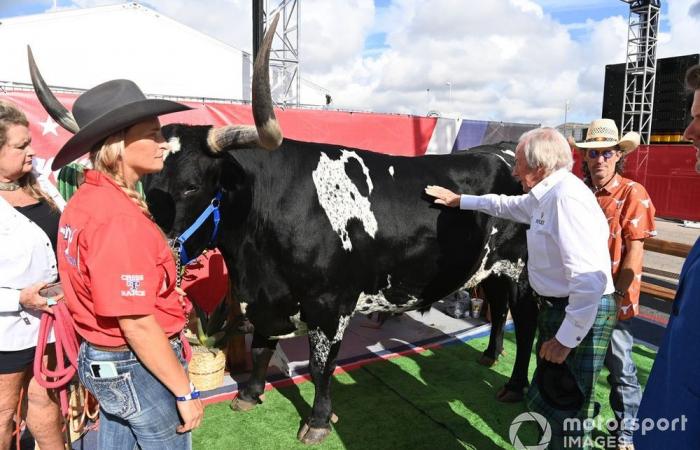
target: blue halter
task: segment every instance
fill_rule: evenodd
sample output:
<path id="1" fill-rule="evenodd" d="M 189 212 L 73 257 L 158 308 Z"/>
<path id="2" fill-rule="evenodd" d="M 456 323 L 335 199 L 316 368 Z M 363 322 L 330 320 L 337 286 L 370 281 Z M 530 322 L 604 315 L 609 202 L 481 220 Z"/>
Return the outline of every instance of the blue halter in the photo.
<path id="1" fill-rule="evenodd" d="M 220 217 L 219 207 L 222 194 L 221 190 L 218 190 L 214 197 L 211 201 L 209 205 L 205 210 L 195 221 L 190 227 L 174 240 L 174 246 L 178 251 L 181 264 L 186 265 L 195 258 L 189 258 L 185 248 L 185 243 L 203 224 L 213 213 L 214 229 L 208 244 L 214 243 L 218 232 Z"/>

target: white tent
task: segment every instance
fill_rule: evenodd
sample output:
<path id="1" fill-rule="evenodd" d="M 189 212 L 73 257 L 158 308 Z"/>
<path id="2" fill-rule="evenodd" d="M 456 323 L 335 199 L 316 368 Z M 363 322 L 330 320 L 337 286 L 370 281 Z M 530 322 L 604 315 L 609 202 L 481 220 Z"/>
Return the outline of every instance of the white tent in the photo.
<path id="1" fill-rule="evenodd" d="M 31 45 L 37 63 L 47 83 L 53 86 L 86 89 L 111 79 L 122 78 L 133 79 L 147 94 L 210 98 L 249 100 L 251 67 L 249 54 L 184 25 L 138 3 L 127 3 L 118 5 L 81 9 L 72 9 L 0 20 L 0 47 L 3 51 L 0 66 L 0 82 L 30 83 L 26 46 Z"/>

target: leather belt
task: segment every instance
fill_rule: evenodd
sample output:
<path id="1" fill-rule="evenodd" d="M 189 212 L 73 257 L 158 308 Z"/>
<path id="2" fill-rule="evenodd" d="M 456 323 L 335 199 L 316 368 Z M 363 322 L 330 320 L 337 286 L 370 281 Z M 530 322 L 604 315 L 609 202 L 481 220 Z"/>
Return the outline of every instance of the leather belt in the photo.
<path id="1" fill-rule="evenodd" d="M 129 346 L 127 344 L 115 347 L 110 347 L 102 346 L 90 343 L 88 344 L 93 348 L 97 350 L 108 352 L 122 352 L 129 351 L 131 350 Z"/>
<path id="2" fill-rule="evenodd" d="M 127 343 L 123 345 L 114 347 L 97 345 L 92 343 L 87 343 L 92 347 L 97 350 L 108 352 L 123 352 L 132 350 Z M 178 340 L 180 337 L 178 333 L 169 337 L 169 341 L 172 342 Z"/>
<path id="3" fill-rule="evenodd" d="M 568 302 L 568 297 L 552 297 L 544 296 L 537 294 L 537 296 L 540 302 L 550 304 L 548 305 L 560 304 Z"/>

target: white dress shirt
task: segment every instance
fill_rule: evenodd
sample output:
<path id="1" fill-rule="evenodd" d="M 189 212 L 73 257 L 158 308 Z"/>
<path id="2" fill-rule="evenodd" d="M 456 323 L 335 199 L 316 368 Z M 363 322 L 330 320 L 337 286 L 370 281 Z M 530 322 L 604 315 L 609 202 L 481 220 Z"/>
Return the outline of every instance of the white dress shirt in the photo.
<path id="1" fill-rule="evenodd" d="M 581 180 L 566 169 L 559 169 L 540 182 L 527 194 L 516 196 L 489 194 L 481 196 L 461 195 L 460 209 L 478 210 L 494 216 L 530 225 L 527 236 L 529 283 L 540 296 L 569 298 L 565 318 L 556 335 L 557 340 L 566 347 L 574 348 L 583 340 L 593 324 L 601 297 L 614 292 L 609 252 L 607 247 L 609 228 L 605 217 L 594 196 Z"/>
<path id="2" fill-rule="evenodd" d="M 37 345 L 38 334 L 41 315 L 40 311 L 22 309 L 19 302 L 20 290 L 38 282 L 55 282 L 58 273 L 56 258 L 48 236 L 41 228 L 0 197 L 0 351 L 14 351 L 26 349 Z M 53 342 L 53 334 L 48 340 Z"/>

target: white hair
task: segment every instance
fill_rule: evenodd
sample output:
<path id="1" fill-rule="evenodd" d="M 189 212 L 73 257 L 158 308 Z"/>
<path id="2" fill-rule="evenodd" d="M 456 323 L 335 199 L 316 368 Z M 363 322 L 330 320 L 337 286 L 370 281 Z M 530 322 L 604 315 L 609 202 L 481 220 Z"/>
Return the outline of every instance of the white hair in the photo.
<path id="1" fill-rule="evenodd" d="M 570 171 L 573 166 L 573 159 L 571 149 L 567 141 L 561 133 L 555 129 L 546 127 L 542 127 L 528 131 L 521 136 L 518 143 L 518 147 L 521 147 L 528 165 L 531 169 L 544 168 L 546 173 L 550 173 L 562 168 L 566 168 Z"/>

